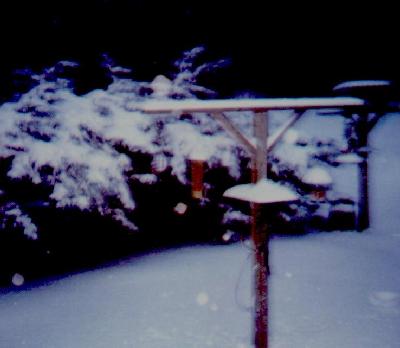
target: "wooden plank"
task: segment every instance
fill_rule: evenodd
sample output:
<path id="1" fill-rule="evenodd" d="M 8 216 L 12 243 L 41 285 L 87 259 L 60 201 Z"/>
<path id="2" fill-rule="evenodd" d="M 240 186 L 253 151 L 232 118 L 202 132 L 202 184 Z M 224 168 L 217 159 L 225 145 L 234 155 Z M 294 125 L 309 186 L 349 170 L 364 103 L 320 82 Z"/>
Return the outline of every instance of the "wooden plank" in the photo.
<path id="1" fill-rule="evenodd" d="M 315 109 L 326 108 L 349 107 L 357 107 L 364 106 L 365 102 L 361 99 L 350 97 L 333 97 L 329 98 L 270 98 L 248 99 L 243 99 L 199 100 L 195 99 L 175 100 L 170 99 L 166 100 L 155 100 L 147 101 L 133 105 L 137 110 L 151 114 L 174 113 L 186 113 L 203 112 L 210 113 L 215 112 L 238 111 L 254 111 L 259 112 L 271 110 L 300 109 Z"/>
<path id="2" fill-rule="evenodd" d="M 262 179 L 267 178 L 267 149 L 268 115 L 264 112 L 256 112 L 254 116 L 254 133 L 256 140 L 256 174 L 257 182 Z"/>
<path id="3" fill-rule="evenodd" d="M 255 295 L 254 344 L 255 348 L 268 348 L 269 343 L 268 330 L 268 314 L 269 310 L 268 301 L 268 279 L 270 271 L 269 266 L 269 236 L 266 224 L 263 217 L 262 205 L 257 203 L 251 203 L 251 210 L 252 219 L 251 230 L 251 234 L 254 246 L 254 287 Z"/>

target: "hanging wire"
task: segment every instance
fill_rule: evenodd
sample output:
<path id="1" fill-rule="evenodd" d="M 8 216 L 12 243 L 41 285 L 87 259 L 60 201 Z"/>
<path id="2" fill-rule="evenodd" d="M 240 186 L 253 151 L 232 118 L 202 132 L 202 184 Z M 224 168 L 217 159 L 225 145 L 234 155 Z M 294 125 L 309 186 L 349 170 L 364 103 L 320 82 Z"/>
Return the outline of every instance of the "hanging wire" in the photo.
<path id="1" fill-rule="evenodd" d="M 235 302 L 238 308 L 243 311 L 247 312 L 251 312 L 252 311 L 254 307 L 251 305 L 247 305 L 241 302 L 239 298 L 239 288 L 242 281 L 243 274 L 245 269 L 245 266 L 248 265 L 249 260 L 252 255 L 252 253 L 248 253 L 248 254 L 244 260 L 243 260 L 235 286 L 234 294 Z M 251 248 L 244 244 L 243 239 L 241 239 L 242 243 L 242 245 L 248 250 L 252 250 L 253 252 L 253 248 Z"/>

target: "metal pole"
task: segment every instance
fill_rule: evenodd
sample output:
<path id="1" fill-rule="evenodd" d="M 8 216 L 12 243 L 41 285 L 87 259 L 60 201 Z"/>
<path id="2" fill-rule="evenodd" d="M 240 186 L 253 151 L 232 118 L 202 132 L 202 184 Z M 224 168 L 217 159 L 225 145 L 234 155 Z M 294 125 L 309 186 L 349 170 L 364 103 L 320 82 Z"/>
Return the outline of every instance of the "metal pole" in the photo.
<path id="1" fill-rule="evenodd" d="M 268 235 L 265 224 L 262 217 L 261 205 L 256 203 L 251 203 L 252 223 L 251 233 L 255 251 L 254 261 L 255 263 L 255 316 L 254 339 L 256 348 L 268 348 L 268 281 L 269 268 L 268 261 Z M 252 165 L 252 181 L 256 182 L 267 177 L 267 113 L 255 113 L 254 118 L 254 134 L 256 138 L 256 153 Z"/>
<path id="2" fill-rule="evenodd" d="M 256 112 L 254 116 L 254 133 L 256 140 L 255 168 L 256 172 L 255 179 L 258 181 L 267 178 L 267 150 L 268 124 L 267 120 L 268 114 L 265 112 Z"/>
<path id="3" fill-rule="evenodd" d="M 369 214 L 369 203 L 368 170 L 368 153 L 365 153 L 362 158 L 362 160 L 359 164 L 359 201 L 358 208 L 357 227 L 357 231 L 361 232 L 369 227 L 370 223 Z"/>
<path id="4" fill-rule="evenodd" d="M 358 204 L 357 225 L 357 231 L 362 231 L 368 228 L 370 224 L 369 217 L 369 202 L 368 169 L 368 135 L 369 131 L 368 122 L 368 114 L 361 114 L 358 124 L 357 131 L 358 148 L 361 152 L 362 161 L 359 164 L 359 200 Z"/>

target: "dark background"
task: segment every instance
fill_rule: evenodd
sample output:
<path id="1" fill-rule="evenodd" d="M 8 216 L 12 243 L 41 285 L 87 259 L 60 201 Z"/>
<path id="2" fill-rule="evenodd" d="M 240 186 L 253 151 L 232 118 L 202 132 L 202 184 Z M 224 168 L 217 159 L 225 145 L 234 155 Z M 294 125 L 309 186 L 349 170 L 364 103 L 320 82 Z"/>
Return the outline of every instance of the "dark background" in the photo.
<path id="1" fill-rule="evenodd" d="M 99 67 L 102 53 L 108 53 L 119 65 L 133 67 L 133 78 L 139 80 L 149 80 L 159 73 L 168 75 L 173 69 L 173 63 L 184 51 L 199 45 L 206 46 L 206 59 L 213 60 L 224 58 L 229 60 L 230 65 L 211 74 L 203 82 L 214 88 L 223 96 L 232 96 L 242 91 L 251 91 L 264 96 L 293 96 L 326 95 L 337 82 L 354 79 L 388 79 L 397 82 L 399 78 L 398 27 L 395 8 L 376 4 L 353 6 L 325 2 L 319 6 L 303 3 L 296 5 L 281 0 L 278 4 L 267 1 L 209 1 L 91 0 L 47 1 L 9 0 L 2 2 L 0 26 L 1 33 L 0 96 L 4 100 L 15 87 L 12 70 L 29 67 L 37 70 L 61 60 L 74 60 L 80 62 L 79 81 L 82 91 L 105 85 L 104 72 Z"/>

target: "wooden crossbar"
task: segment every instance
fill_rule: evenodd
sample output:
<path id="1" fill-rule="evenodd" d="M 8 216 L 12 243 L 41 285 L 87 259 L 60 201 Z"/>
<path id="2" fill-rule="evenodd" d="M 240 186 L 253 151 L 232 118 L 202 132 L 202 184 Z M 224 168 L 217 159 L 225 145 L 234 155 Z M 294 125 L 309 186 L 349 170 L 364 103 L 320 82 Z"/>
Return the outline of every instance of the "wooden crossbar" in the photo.
<path id="1" fill-rule="evenodd" d="M 364 100 L 358 98 L 348 97 L 330 97 L 326 98 L 265 98 L 253 99 L 199 100 L 195 99 L 175 100 L 151 100 L 136 104 L 135 107 L 139 110 L 149 114 L 172 113 L 188 113 L 203 112 L 208 113 L 217 112 L 240 111 L 248 111 L 261 112 L 271 110 L 284 110 L 293 109 L 297 110 L 329 108 L 352 107 L 360 107 L 365 105 Z"/>

